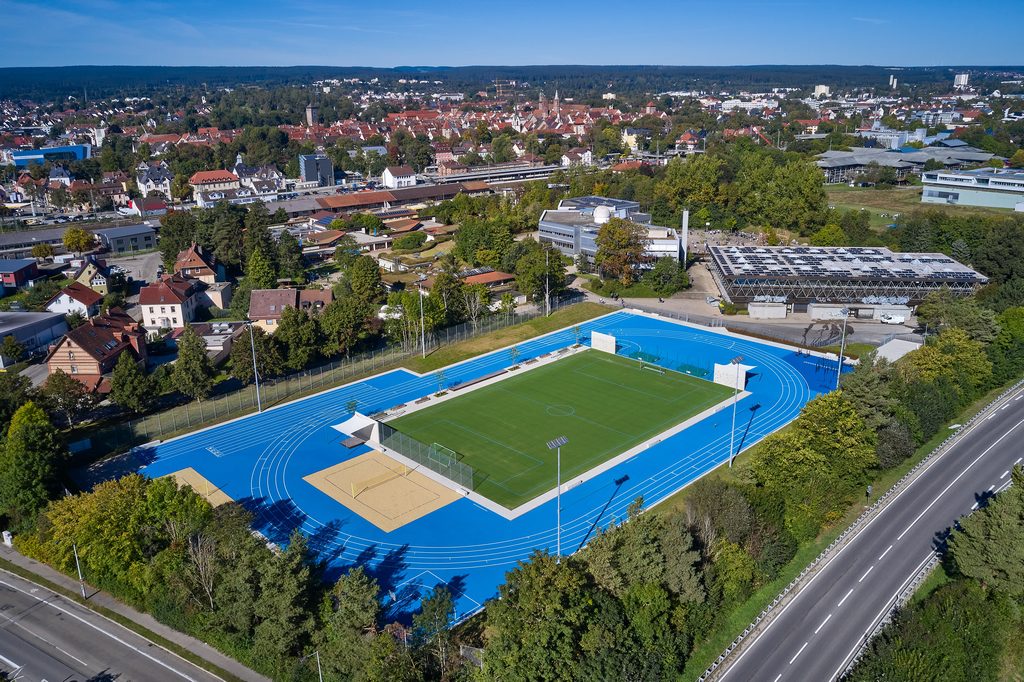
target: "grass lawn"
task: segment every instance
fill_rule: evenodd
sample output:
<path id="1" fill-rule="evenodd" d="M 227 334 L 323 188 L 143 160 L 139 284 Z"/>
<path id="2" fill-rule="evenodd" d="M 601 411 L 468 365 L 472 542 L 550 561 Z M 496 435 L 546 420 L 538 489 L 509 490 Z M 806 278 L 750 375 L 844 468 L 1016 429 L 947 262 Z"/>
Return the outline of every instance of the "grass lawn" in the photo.
<path id="1" fill-rule="evenodd" d="M 389 422 L 392 427 L 425 443 L 439 443 L 457 452 L 477 473 L 477 492 L 511 509 L 556 486 L 556 455 L 545 447 L 548 440 L 564 434 L 570 443 L 562 448 L 562 481 L 566 481 L 728 398 L 732 392 L 726 387 L 678 373 L 642 370 L 638 362 L 591 349 L 531 370 L 522 368 L 507 379 Z"/>
<path id="2" fill-rule="evenodd" d="M 861 188 L 841 184 L 826 186 L 828 204 L 838 209 L 851 210 L 865 209 L 871 216 L 870 225 L 875 231 L 884 232 L 890 224 L 894 222 L 893 213 L 905 214 L 919 210 L 934 210 L 947 211 L 961 215 L 979 215 L 983 216 L 1004 215 L 1010 213 L 1010 209 L 1004 209 L 938 204 L 926 204 L 921 202 L 921 187 L 898 187 L 889 189 Z M 882 218 L 883 213 L 888 215 Z"/>

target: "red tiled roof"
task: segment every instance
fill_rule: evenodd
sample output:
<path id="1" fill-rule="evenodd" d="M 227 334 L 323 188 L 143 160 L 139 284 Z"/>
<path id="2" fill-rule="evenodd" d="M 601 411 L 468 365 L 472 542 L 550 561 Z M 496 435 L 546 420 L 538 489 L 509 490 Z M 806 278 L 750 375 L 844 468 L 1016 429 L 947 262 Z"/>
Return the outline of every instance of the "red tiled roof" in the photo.
<path id="1" fill-rule="evenodd" d="M 108 313 L 92 318 L 87 322 L 69 331 L 64 337 L 73 342 L 89 355 L 99 361 L 119 354 L 126 349 L 132 347 L 130 340 L 133 336 L 144 347 L 145 333 L 134 320 L 119 308 L 112 308 Z M 61 344 L 56 344 L 47 357 L 48 361 Z"/>
<path id="2" fill-rule="evenodd" d="M 285 307 L 297 307 L 302 309 L 315 308 L 322 308 L 333 300 L 333 295 L 330 289 L 319 290 L 315 289 L 265 289 L 253 290 L 250 294 L 249 319 L 254 320 L 280 319 Z"/>
<path id="3" fill-rule="evenodd" d="M 192 294 L 198 281 L 176 274 L 171 276 L 166 276 L 160 281 L 142 288 L 139 295 L 139 305 L 176 304 L 181 304 Z"/>
<path id="4" fill-rule="evenodd" d="M 232 172 L 224 170 L 212 170 L 208 171 L 200 171 L 193 174 L 189 179 L 189 183 L 193 185 L 211 183 L 233 182 L 238 180 L 237 176 Z"/>
<path id="5" fill-rule="evenodd" d="M 55 296 L 51 300 L 51 301 L 64 294 L 88 307 L 90 307 L 98 303 L 102 300 L 103 296 L 86 286 L 78 282 L 74 282 L 68 286 L 65 287 Z"/>
<path id="6" fill-rule="evenodd" d="M 498 271 L 491 272 L 468 276 L 464 280 L 465 283 L 470 285 L 481 284 L 493 284 L 515 280 L 515 275 Z"/>
<path id="7" fill-rule="evenodd" d="M 341 195 L 330 196 L 316 199 L 317 203 L 324 209 L 341 209 L 375 205 L 396 201 L 395 197 L 390 191 L 371 191 L 367 192 L 359 192 Z"/>
<path id="8" fill-rule="evenodd" d="M 389 166 L 385 168 L 395 177 L 406 177 L 415 175 L 415 171 L 410 167 L 406 165 L 402 165 L 400 166 Z"/>

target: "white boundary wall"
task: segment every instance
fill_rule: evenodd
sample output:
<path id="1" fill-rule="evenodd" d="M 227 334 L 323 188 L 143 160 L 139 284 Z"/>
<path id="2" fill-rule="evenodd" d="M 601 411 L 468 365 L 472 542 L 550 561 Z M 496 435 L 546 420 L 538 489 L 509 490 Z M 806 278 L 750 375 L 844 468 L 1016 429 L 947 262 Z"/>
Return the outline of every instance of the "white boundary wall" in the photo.
<path id="1" fill-rule="evenodd" d="M 722 385 L 741 391 L 745 390 L 746 373 L 756 367 L 741 364 L 737 366 L 731 363 L 727 364 L 718 364 L 714 364 L 713 382 Z"/>
<path id="2" fill-rule="evenodd" d="M 591 348 L 613 354 L 616 354 L 616 337 L 611 335 L 595 331 L 591 331 Z"/>

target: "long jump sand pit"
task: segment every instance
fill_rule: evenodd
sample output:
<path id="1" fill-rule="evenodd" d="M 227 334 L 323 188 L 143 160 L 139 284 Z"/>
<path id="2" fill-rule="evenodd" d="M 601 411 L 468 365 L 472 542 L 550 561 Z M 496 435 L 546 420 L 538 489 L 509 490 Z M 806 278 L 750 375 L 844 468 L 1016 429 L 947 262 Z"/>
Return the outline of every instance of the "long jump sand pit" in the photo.
<path id="1" fill-rule="evenodd" d="M 426 476 L 377 451 L 371 451 L 304 477 L 305 481 L 385 532 L 393 531 L 458 499 L 459 494 Z"/>
<path id="2" fill-rule="evenodd" d="M 233 501 L 228 495 L 192 468 L 188 467 L 168 474 L 164 477 L 174 477 L 180 487 L 186 485 L 190 487 L 199 495 L 208 501 L 214 507 Z"/>

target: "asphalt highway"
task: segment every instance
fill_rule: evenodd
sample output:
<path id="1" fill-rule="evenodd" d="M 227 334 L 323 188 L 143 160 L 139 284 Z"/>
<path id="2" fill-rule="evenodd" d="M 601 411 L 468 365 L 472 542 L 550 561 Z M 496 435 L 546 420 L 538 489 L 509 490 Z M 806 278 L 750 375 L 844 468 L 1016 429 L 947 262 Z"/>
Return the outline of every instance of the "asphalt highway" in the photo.
<path id="1" fill-rule="evenodd" d="M 1009 485 L 1011 467 L 1022 461 L 1024 432 L 1024 390 L 1011 395 L 1005 405 L 986 417 L 928 468 L 870 521 L 860 534 L 838 552 L 782 611 L 738 656 L 718 680 L 782 682 L 788 680 L 803 682 L 837 680 L 897 594 L 903 590 L 930 559 L 946 530 L 959 518 L 984 503 L 985 499 Z"/>
<path id="2" fill-rule="evenodd" d="M 6 572 L 0 572 L 0 668 L 14 679 L 26 682 L 65 682 L 90 680 L 208 682 L 220 679 L 117 624 L 72 601 Z"/>

